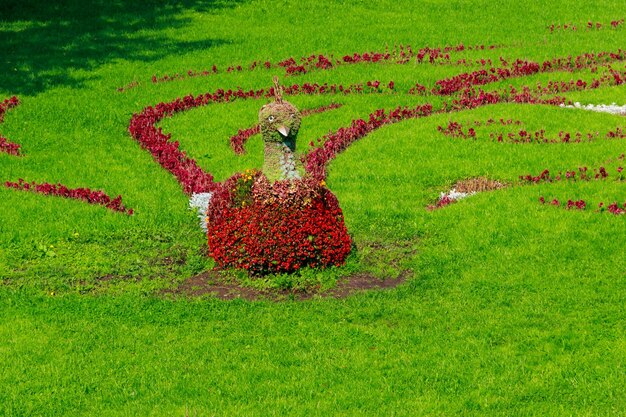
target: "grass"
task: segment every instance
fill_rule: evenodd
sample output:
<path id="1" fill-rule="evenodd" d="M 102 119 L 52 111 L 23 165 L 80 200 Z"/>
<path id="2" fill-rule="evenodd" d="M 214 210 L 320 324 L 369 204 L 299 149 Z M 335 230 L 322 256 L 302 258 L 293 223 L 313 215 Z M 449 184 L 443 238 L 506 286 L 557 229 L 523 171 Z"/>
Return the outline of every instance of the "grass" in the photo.
<path id="1" fill-rule="evenodd" d="M 280 70 L 225 73 L 228 65 L 324 53 L 343 55 L 396 45 L 496 44 L 507 48 L 460 53 L 463 58 L 523 58 L 537 60 L 624 47 L 626 29 L 549 33 L 551 23 L 608 22 L 624 18 L 622 2 L 456 2 L 430 1 L 416 8 L 413 2 L 322 1 L 306 5 L 280 1 L 188 2 L 23 2 L 0 6 L 0 65 L 0 99 L 16 94 L 23 102 L 0 123 L 0 133 L 23 146 L 24 158 L 0 154 L 0 180 L 55 182 L 120 194 L 137 215 L 130 217 L 79 202 L 0 189 L 0 416 L 49 415 L 246 415 L 621 415 L 626 406 L 621 387 L 626 383 L 625 245 L 624 216 L 593 212 L 598 202 L 626 201 L 623 180 L 517 186 L 477 195 L 439 211 L 424 210 L 459 179 L 484 176 L 515 184 L 519 175 L 601 165 L 614 172 L 625 143 L 619 140 L 576 144 L 511 144 L 491 142 L 488 133 L 514 131 L 502 126 L 479 127 L 477 141 L 450 139 L 436 130 L 453 120 L 464 124 L 501 118 L 522 120 L 527 131 L 544 129 L 553 137 L 561 130 L 604 133 L 624 124 L 624 117 L 543 106 L 503 104 L 404 122 L 378 130 L 347 149 L 331 165 L 328 186 L 338 197 L 356 244 L 413 248 L 401 264 L 414 272 L 407 284 L 393 290 L 360 294 L 348 298 L 275 303 L 160 297 L 159 292 L 211 267 L 203 235 L 179 185 L 127 133 L 130 116 L 147 105 L 222 88 L 261 88 L 277 73 L 286 82 L 354 83 L 377 79 L 396 82 L 395 94 L 297 97 L 288 99 L 301 109 L 338 101 L 344 107 L 304 119 L 298 148 L 372 110 L 442 100 L 403 94 L 416 82 L 426 85 L 472 68 L 423 65 L 353 65 L 284 79 Z M 262 166 L 260 139 L 251 138 L 244 157 L 234 156 L 227 137 L 254 123 L 261 100 L 196 108 L 160 123 L 192 157 L 221 181 L 238 170 Z M 625 86 L 565 95 L 583 103 L 623 103 Z M 589 79 L 598 75 L 585 71 L 511 79 L 498 86 L 531 85 L 549 80 Z M 215 75 L 152 85 L 149 77 L 208 68 L 215 63 L 223 71 Z M 595 206 L 580 213 L 537 204 L 540 195 L 561 200 L 584 198 Z M 371 269 L 390 274 L 384 253 L 371 264 L 355 255 L 344 271 Z M 327 284 L 337 270 L 303 276 Z M 115 89 L 134 81 L 141 85 L 122 94 Z"/>

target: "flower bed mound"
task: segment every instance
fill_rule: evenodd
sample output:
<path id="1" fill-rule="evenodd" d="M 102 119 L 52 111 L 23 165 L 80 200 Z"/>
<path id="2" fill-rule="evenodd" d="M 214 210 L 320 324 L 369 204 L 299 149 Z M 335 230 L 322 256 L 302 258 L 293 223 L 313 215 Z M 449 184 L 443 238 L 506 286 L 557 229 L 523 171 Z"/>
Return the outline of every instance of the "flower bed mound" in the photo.
<path id="1" fill-rule="evenodd" d="M 351 240 L 344 223 L 343 214 L 335 196 L 321 183 L 311 178 L 270 182 L 261 172 L 249 171 L 243 174 L 236 174 L 224 183 L 212 198 L 209 206 L 207 223 L 209 255 L 213 257 L 219 267 L 226 268 L 231 267 L 244 269 L 253 274 L 282 273 L 293 272 L 303 267 L 316 267 L 339 266 L 343 264 L 351 249 Z"/>

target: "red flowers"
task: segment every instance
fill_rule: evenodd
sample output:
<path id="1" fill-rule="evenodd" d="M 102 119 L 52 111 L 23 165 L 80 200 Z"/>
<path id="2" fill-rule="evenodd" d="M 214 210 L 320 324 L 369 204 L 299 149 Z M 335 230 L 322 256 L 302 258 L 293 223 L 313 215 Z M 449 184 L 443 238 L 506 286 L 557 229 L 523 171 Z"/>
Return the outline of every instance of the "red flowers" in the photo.
<path id="1" fill-rule="evenodd" d="M 260 133 L 260 127 L 258 124 L 252 127 L 244 129 L 239 129 L 236 135 L 231 136 L 229 142 L 230 140 L 231 147 L 236 154 L 244 154 L 245 152 L 244 145 L 250 137 Z"/>
<path id="2" fill-rule="evenodd" d="M 518 59 L 511 64 L 503 60 L 501 67 L 491 67 L 488 69 L 483 69 L 469 73 L 464 73 L 437 81 L 434 88 L 432 89 L 432 93 L 438 95 L 450 95 L 458 91 L 469 88 L 473 86 L 482 85 L 512 78 L 532 75 L 540 72 L 563 71 L 571 71 L 574 69 L 592 68 L 600 64 L 622 61 L 626 58 L 624 52 L 620 49 L 615 53 L 607 52 L 584 54 L 575 57 L 557 58 L 541 63 L 523 60 Z M 616 80 L 616 83 L 619 84 L 624 81 Z"/>
<path id="3" fill-rule="evenodd" d="M 141 113 L 132 116 L 129 127 L 130 135 L 137 140 L 143 148 L 149 151 L 161 166 L 172 173 L 178 180 L 186 194 L 210 192 L 214 190 L 216 186 L 212 175 L 201 168 L 194 159 L 188 157 L 184 151 L 180 150 L 178 141 L 170 142 L 171 135 L 163 133 L 161 129 L 154 126 L 157 122 L 176 113 L 212 103 L 226 103 L 241 99 L 257 99 L 274 96 L 273 87 L 267 90 L 263 89 L 245 91 L 240 88 L 236 90 L 227 90 L 219 89 L 213 93 L 201 94 L 195 97 L 191 95 L 179 98 L 169 103 L 162 103 L 144 108 Z M 284 94 L 289 95 L 304 94 L 308 95 L 334 93 L 342 92 L 344 94 L 363 92 L 363 84 L 353 84 L 346 87 L 336 85 L 303 83 L 285 87 Z M 254 128 L 247 132 L 240 132 L 234 146 L 238 151 L 249 135 L 255 134 Z M 337 104 L 330 104 L 326 109 L 337 108 Z"/>
<path id="4" fill-rule="evenodd" d="M 343 220 L 343 215 L 335 196 L 319 182 L 311 178 L 293 181 L 279 181 L 271 185 L 266 177 L 258 171 L 235 175 L 218 187 L 209 205 L 208 218 L 208 239 L 209 253 L 220 267 L 232 267 L 241 268 L 257 274 L 293 272 L 305 266 L 316 267 L 341 266 L 351 250 L 351 241 Z"/>
<path id="5" fill-rule="evenodd" d="M 1 102 L 0 103 L 0 123 L 4 120 L 4 116 L 6 112 L 13 108 L 18 106 L 20 103 L 19 99 L 15 96 L 12 96 L 11 98 L 5 99 Z"/>
<path id="6" fill-rule="evenodd" d="M 559 200 L 555 198 L 548 204 L 558 207 L 562 207 L 568 210 L 574 209 L 577 210 L 585 210 L 587 207 L 587 203 L 583 200 L 573 200 L 569 199 L 567 202 L 562 204 Z M 621 207 L 616 201 L 606 206 L 604 202 L 600 202 L 598 205 L 598 211 L 602 212 L 605 210 L 612 214 L 617 215 L 626 214 L 626 203 L 625 201 Z M 546 204 L 546 200 L 542 195 L 539 199 L 541 204 Z"/>
<path id="7" fill-rule="evenodd" d="M 21 145 L 11 142 L 6 138 L 0 135 L 0 152 L 3 152 L 12 155 L 16 156 L 20 156 L 20 151 Z"/>
<path id="8" fill-rule="evenodd" d="M 50 196 L 56 196 L 81 200 L 90 204 L 101 205 L 111 210 L 124 213 L 131 215 L 133 214 L 133 209 L 126 208 L 122 203 L 122 197 L 118 195 L 114 200 L 102 191 L 93 191 L 88 188 L 78 188 L 72 189 L 60 184 L 56 184 L 44 183 L 38 184 L 34 182 L 29 183 L 21 179 L 17 182 L 5 181 L 5 187 L 19 190 L 28 191 Z"/>
<path id="9" fill-rule="evenodd" d="M 6 138 L 0 135 L 0 151 L 14 156 L 20 156 L 20 151 L 21 145 L 14 143 L 10 141 Z M 11 97 L 0 102 L 0 123 L 3 123 L 5 113 L 11 109 L 18 106 L 20 104 L 19 99 L 15 96 Z"/>
<path id="10" fill-rule="evenodd" d="M 530 174 L 519 176 L 520 181 L 523 183 L 537 183 L 546 182 L 569 181 L 579 181 L 602 180 L 606 179 L 609 175 L 605 168 L 602 166 L 590 172 L 587 166 L 579 167 L 578 170 L 565 171 L 565 173 L 559 172 L 554 178 L 550 173 L 550 171 L 546 169 L 536 176 Z M 617 172 L 620 172 L 619 167 Z"/>
<path id="11" fill-rule="evenodd" d="M 454 121 L 450 121 L 447 127 L 443 128 L 442 126 L 438 126 L 437 129 L 438 131 L 447 136 L 454 138 L 474 138 L 475 140 L 476 134 L 474 128 L 471 128 L 466 132 L 463 131 L 463 126 L 459 123 Z"/>
<path id="12" fill-rule="evenodd" d="M 585 24 L 581 24 L 577 27 L 574 23 L 564 24 L 551 24 L 548 28 L 550 32 L 561 31 L 565 31 L 570 30 L 576 32 L 580 28 L 584 27 L 586 31 L 595 30 L 601 30 L 606 26 L 600 22 L 595 22 L 589 21 Z M 616 29 L 625 22 L 623 18 L 619 20 L 612 20 L 610 23 L 611 29 Z"/>
<path id="13" fill-rule="evenodd" d="M 619 206 L 617 202 L 614 202 L 607 206 L 607 211 L 608 211 L 613 214 L 618 215 L 625 214 L 626 212 L 626 202 L 623 203 L 622 207 Z"/>
<path id="14" fill-rule="evenodd" d="M 572 143 L 591 142 L 600 137 L 600 132 L 588 132 L 584 134 L 580 132 L 572 133 L 565 131 L 559 131 L 558 137 L 550 137 L 546 135 L 546 131 L 542 129 L 537 131 L 528 131 L 524 129 L 516 130 L 513 132 L 504 133 L 492 132 L 488 136 L 497 142 L 522 143 Z M 472 127 L 465 131 L 461 123 L 454 121 L 450 121 L 446 127 L 438 126 L 437 130 L 443 134 L 453 138 L 476 139 L 476 130 Z M 608 131 L 603 137 L 607 139 L 621 139 L 626 138 L 626 131 L 619 126 L 614 130 Z M 500 119 L 500 125 L 507 126 L 511 124 L 521 125 L 522 121 L 516 120 L 517 121 Z M 486 124 L 477 120 L 473 122 L 473 126 L 479 127 L 484 125 L 488 126 L 497 122 L 490 118 Z"/>
<path id="15" fill-rule="evenodd" d="M 33 192 L 42 194 L 82 200 L 92 204 L 102 205 L 111 210 L 126 213 L 129 215 L 133 215 L 133 210 L 125 207 L 122 203 L 122 197 L 118 196 L 113 199 L 102 191 L 93 191 L 87 188 L 81 188 L 71 189 L 61 184 L 54 184 L 44 183 L 38 184 L 34 182 L 29 183 L 20 178 L 17 182 L 6 181 L 4 184 L 5 187 L 13 189 Z M 8 153 L 12 155 L 20 156 L 20 145 L 10 142 L 5 138 L 0 135 L 0 151 Z M 0 122 L 2 122 L 4 114 L 9 110 L 19 105 L 19 99 L 14 96 L 0 103 Z"/>
<path id="16" fill-rule="evenodd" d="M 303 160 L 307 173 L 320 181 L 326 179 L 326 165 L 338 154 L 344 150 L 355 141 L 362 138 L 371 132 L 385 125 L 399 122 L 403 120 L 428 116 L 432 113 L 432 105 L 428 103 L 423 105 L 419 105 L 414 108 L 403 107 L 399 107 L 386 113 L 384 109 L 380 109 L 370 114 L 368 120 L 361 119 L 353 120 L 349 127 L 341 128 L 335 132 L 324 136 L 322 146 L 313 149 L 305 156 Z"/>

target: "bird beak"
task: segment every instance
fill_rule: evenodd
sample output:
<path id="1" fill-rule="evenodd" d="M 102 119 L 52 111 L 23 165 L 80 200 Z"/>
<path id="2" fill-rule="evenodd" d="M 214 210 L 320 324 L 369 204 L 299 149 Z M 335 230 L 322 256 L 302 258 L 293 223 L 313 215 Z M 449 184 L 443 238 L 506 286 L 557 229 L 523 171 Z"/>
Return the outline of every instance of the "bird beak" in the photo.
<path id="1" fill-rule="evenodd" d="M 285 126 L 281 126 L 277 129 L 282 136 L 287 137 L 289 134 L 290 129 L 287 127 Z"/>

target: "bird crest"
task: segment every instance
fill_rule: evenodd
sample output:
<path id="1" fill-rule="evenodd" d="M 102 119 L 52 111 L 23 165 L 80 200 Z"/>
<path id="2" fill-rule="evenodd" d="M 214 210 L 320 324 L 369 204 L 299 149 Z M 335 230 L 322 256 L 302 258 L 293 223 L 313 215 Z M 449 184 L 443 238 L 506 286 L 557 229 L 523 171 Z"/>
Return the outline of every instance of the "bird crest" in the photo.
<path id="1" fill-rule="evenodd" d="M 274 97 L 276 102 L 278 103 L 282 103 L 283 101 L 283 96 L 282 98 L 283 92 L 283 88 L 284 87 L 280 86 L 279 81 L 277 76 L 273 76 L 274 90 Z"/>

